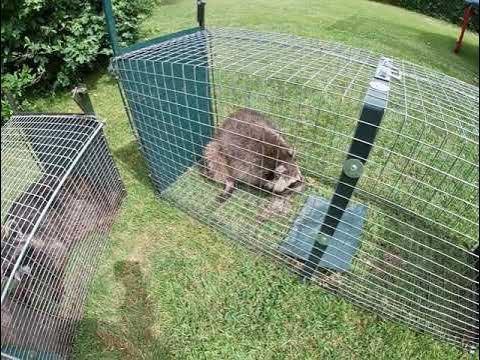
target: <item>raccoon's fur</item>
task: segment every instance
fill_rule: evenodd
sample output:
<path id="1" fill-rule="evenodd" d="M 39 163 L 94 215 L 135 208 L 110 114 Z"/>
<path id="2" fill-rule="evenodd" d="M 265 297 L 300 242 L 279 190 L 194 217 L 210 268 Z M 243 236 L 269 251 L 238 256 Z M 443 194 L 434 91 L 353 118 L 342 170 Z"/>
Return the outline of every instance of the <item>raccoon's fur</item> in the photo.
<path id="1" fill-rule="evenodd" d="M 46 353 L 63 353 L 68 354 L 71 347 L 71 343 L 65 340 L 71 338 L 76 325 L 80 319 L 78 315 L 76 320 L 63 315 L 62 318 L 56 316 L 36 309 L 15 301 L 7 297 L 2 304 L 1 309 L 1 340 L 2 346 L 10 346 L 25 349 L 24 358 L 52 358 Z M 69 308 L 70 314 L 64 314 L 73 317 L 70 313 L 75 316 L 78 311 Z M 34 328 L 35 333 L 31 334 Z"/>
<path id="2" fill-rule="evenodd" d="M 73 246 L 95 230 L 100 231 L 107 230 L 111 220 L 102 215 L 110 212 L 104 207 L 113 205 L 114 199 L 96 193 L 92 184 L 85 177 L 72 175 L 68 177 L 47 210 L 36 231 L 32 234 L 34 227 L 59 184 L 58 178 L 46 175 L 32 185 L 18 197 L 8 211 L 6 221 L 2 226 L 1 253 L 2 269 L 2 289 L 7 278 L 11 276 L 14 266 L 20 259 L 20 254 L 24 251 L 21 262 L 14 275 L 13 289 L 9 292 L 14 299 L 27 304 L 33 304 L 40 297 L 47 297 L 59 303 L 62 299 L 64 292 L 63 282 L 70 252 Z"/>
<path id="3" fill-rule="evenodd" d="M 211 179 L 225 185 L 224 191 L 219 200 L 224 201 L 231 195 L 235 188 L 236 182 L 240 182 L 258 188 L 262 188 L 279 194 L 303 184 L 304 180 L 295 161 L 295 152 L 283 138 L 280 133 L 264 115 L 256 111 L 243 109 L 232 114 L 225 119 L 212 140 L 206 147 L 204 152 L 205 174 Z"/>

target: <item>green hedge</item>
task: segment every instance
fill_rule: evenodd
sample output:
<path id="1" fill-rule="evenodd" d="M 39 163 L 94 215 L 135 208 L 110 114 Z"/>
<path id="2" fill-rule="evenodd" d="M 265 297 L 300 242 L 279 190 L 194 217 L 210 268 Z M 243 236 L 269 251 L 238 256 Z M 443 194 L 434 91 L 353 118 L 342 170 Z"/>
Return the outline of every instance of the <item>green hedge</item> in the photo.
<path id="1" fill-rule="evenodd" d="M 70 86 L 80 81 L 82 77 L 111 52 L 104 22 L 101 0 L 1 0 L 1 21 L 2 123 L 11 112 L 6 100 L 6 92 L 12 93 L 21 103 L 26 91 L 50 91 Z M 113 0 L 114 11 L 116 16 L 120 38 L 123 43 L 130 43 L 136 38 L 142 18 L 152 7 L 155 0 Z"/>
<path id="2" fill-rule="evenodd" d="M 443 19 L 452 22 L 456 24 L 462 22 L 463 18 L 463 12 L 465 5 L 464 0 L 434 0 L 436 1 L 428 0 L 399 0 L 400 5 L 408 9 L 418 11 L 425 14 Z"/>
<path id="3" fill-rule="evenodd" d="M 463 12 L 465 5 L 464 0 L 379 0 L 382 2 L 398 6 L 448 21 L 459 25 L 463 20 Z"/>

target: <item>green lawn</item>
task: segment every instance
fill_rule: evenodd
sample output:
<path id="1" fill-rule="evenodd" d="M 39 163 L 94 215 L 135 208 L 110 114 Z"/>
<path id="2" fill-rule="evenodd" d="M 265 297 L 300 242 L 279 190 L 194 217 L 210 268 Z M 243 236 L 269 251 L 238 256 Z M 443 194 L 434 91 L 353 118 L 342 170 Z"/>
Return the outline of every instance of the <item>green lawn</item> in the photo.
<path id="1" fill-rule="evenodd" d="M 238 27 L 258 30 L 280 32 L 340 42 L 356 47 L 365 48 L 391 56 L 402 58 L 421 65 L 438 70 L 466 81 L 478 84 L 479 72 L 478 36 L 468 32 L 460 55 L 455 55 L 452 50 L 459 32 L 459 27 L 445 22 L 411 12 L 400 8 L 371 1 L 359 0 L 345 0 L 341 1 L 325 0 L 286 0 L 268 1 L 264 0 L 250 1 L 212 0 L 207 3 L 206 20 L 207 27 Z M 161 6 L 154 10 L 154 15 L 144 23 L 144 30 L 147 38 L 194 26 L 195 10 L 188 0 L 163 0 L 167 5 Z"/>
<path id="2" fill-rule="evenodd" d="M 110 249 L 105 255 L 94 283 L 75 347 L 76 359 L 402 359 L 456 359 L 469 357 L 454 348 L 376 317 L 355 307 L 315 286 L 303 286 L 287 271 L 260 257 L 254 257 L 243 249 L 156 197 L 127 121 L 116 83 L 107 75 L 100 73 L 91 77 L 88 83 L 96 111 L 107 123 L 106 132 L 112 152 L 128 189 L 129 195 L 113 230 Z M 467 33 L 465 47 L 459 56 L 453 55 L 452 50 L 458 30 L 455 26 L 397 8 L 363 0 L 327 1 L 264 1 L 208 0 L 207 23 L 211 26 L 229 26 L 290 33 L 340 42 L 412 61 L 473 83 L 478 83 L 478 36 Z M 192 0 L 169 1 L 153 10 L 155 14 L 143 24 L 145 38 L 153 37 L 194 25 L 194 9 Z M 66 92 L 53 99 L 37 99 L 37 110 L 52 111 L 77 111 Z"/>

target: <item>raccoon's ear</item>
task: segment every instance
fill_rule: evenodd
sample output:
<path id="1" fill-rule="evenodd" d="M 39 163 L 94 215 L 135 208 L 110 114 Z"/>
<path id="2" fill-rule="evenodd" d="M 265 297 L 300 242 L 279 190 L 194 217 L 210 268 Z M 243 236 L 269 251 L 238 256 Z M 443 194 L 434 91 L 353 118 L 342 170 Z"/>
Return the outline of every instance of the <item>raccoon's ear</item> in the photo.
<path id="1" fill-rule="evenodd" d="M 288 150 L 288 154 L 291 158 L 295 158 L 297 154 L 297 151 L 293 148 L 289 148 Z"/>

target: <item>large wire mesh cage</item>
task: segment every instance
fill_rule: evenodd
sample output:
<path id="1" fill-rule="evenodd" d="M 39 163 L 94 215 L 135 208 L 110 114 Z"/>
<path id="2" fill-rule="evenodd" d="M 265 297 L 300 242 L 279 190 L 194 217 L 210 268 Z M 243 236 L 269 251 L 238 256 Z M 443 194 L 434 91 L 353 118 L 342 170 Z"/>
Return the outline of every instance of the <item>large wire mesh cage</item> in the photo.
<path id="1" fill-rule="evenodd" d="M 288 266 L 300 276 L 378 314 L 462 347 L 475 348 L 478 342 L 478 110 L 479 92 L 478 88 L 437 72 L 403 61 L 384 57 L 369 51 L 297 36 L 231 29 L 206 30 L 202 26 L 124 49 L 116 48 L 111 67 L 119 80 L 129 116 L 156 188 L 162 197 L 256 253 L 269 256 Z M 111 35 L 115 39 L 112 21 L 107 12 Z"/>
<path id="2" fill-rule="evenodd" d="M 2 359 L 63 359 L 69 356 L 76 329 L 83 314 L 83 308 L 89 284 L 105 246 L 111 226 L 125 193 L 122 182 L 112 160 L 102 130 L 102 123 L 93 115 L 20 114 L 12 117 L 2 129 L 1 140 L 1 215 L 2 219 L 1 236 L 1 333 Z"/>

